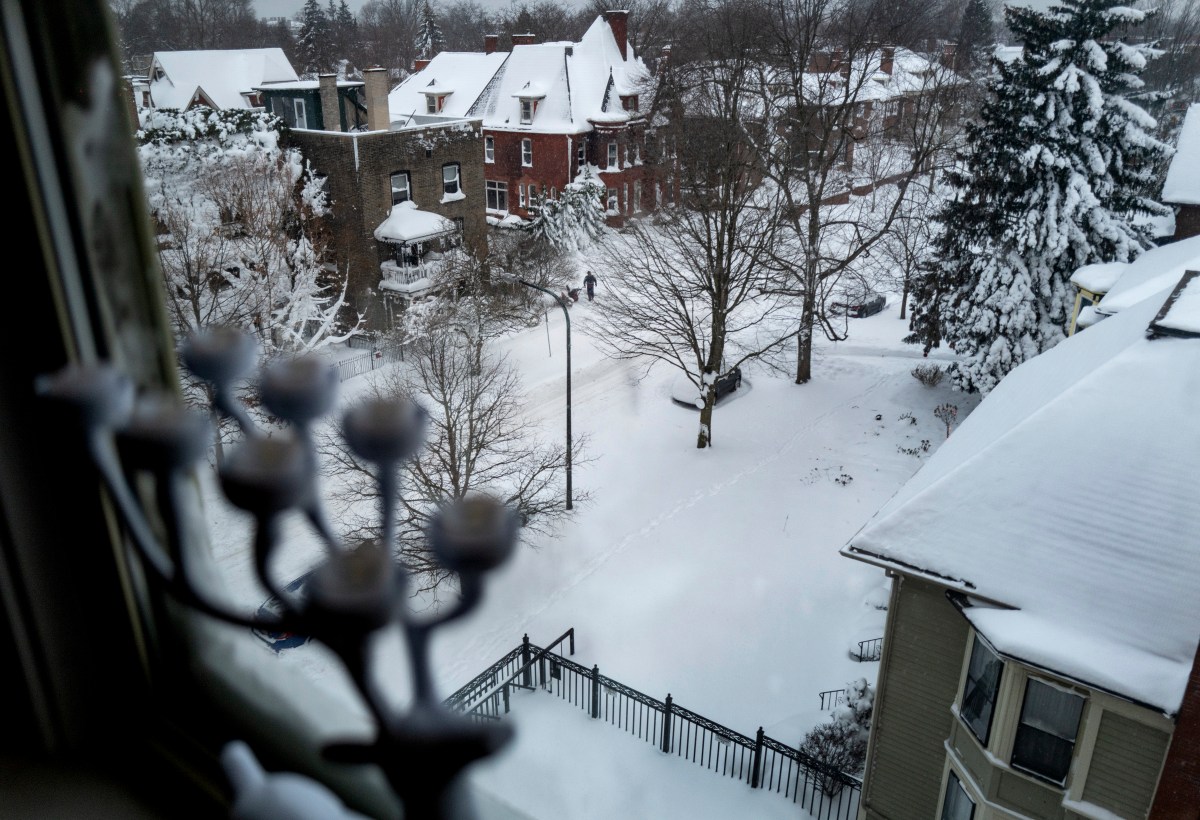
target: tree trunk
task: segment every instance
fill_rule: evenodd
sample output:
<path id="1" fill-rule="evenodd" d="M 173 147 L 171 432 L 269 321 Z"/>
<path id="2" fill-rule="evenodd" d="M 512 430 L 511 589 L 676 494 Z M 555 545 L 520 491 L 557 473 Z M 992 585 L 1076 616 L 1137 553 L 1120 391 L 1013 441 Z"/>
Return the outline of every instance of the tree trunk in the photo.
<path id="1" fill-rule="evenodd" d="M 697 445 L 698 450 L 712 447 L 711 425 L 715 396 L 715 386 L 709 386 L 705 393 L 704 407 L 701 409 Z"/>
<path id="2" fill-rule="evenodd" d="M 812 349 L 815 314 L 815 298 L 811 288 L 807 288 L 803 301 L 800 328 L 797 333 L 797 364 L 795 384 L 804 384 L 812 379 Z"/>
<path id="3" fill-rule="evenodd" d="M 907 300 L 909 295 L 910 281 L 910 277 L 906 275 L 903 281 L 902 297 L 900 307 L 899 318 L 903 321 L 906 317 Z"/>

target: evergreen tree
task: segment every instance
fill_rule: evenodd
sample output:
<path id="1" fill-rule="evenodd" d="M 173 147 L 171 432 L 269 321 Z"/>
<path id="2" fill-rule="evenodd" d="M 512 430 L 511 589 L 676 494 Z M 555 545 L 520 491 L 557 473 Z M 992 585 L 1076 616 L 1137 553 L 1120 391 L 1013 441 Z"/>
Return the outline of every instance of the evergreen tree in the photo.
<path id="1" fill-rule="evenodd" d="M 305 0 L 301 19 L 302 23 L 297 45 L 299 58 L 302 66 L 302 74 L 316 74 L 329 70 L 331 62 L 328 54 L 330 31 L 329 19 L 317 0 Z"/>
<path id="2" fill-rule="evenodd" d="M 443 49 L 445 43 L 443 34 L 434 14 L 430 0 L 424 0 L 421 9 L 421 21 L 414 44 L 417 51 L 418 59 L 431 59 Z"/>
<path id="3" fill-rule="evenodd" d="M 956 67 L 962 70 L 969 70 L 988 63 L 990 52 L 995 43 L 994 12 L 989 0 L 968 0 L 960 25 L 958 33 Z"/>
<path id="4" fill-rule="evenodd" d="M 530 234 L 558 249 L 567 251 L 586 248 L 601 235 L 606 225 L 601 200 L 604 190 L 603 184 L 593 175 L 586 171 L 578 176 L 575 181 L 565 185 L 559 200 L 547 198 L 544 187 L 534 206 L 535 216 L 525 228 Z"/>
<path id="5" fill-rule="evenodd" d="M 1025 44 L 1025 57 L 1006 65 L 994 60 L 988 96 L 978 121 L 967 126 L 969 148 L 949 180 L 956 191 L 938 216 L 943 226 L 934 261 L 915 283 L 911 341 L 925 344 L 926 351 L 944 341 L 961 357 L 949 370 L 958 388 L 986 393 L 1011 369 L 1061 340 L 1072 300 L 1068 279 L 1079 266 L 1100 261 L 1129 261 L 1149 246 L 1149 228 L 1134 221 L 1140 214 L 1165 212 L 1164 208 L 1142 196 L 1156 163 L 1171 149 L 1149 135 L 1155 121 L 1125 96 L 1142 85 L 1137 75 L 1144 69 L 1149 50 L 1105 37 L 1115 28 L 1144 20 L 1148 13 L 1117 5 L 1115 0 L 1071 0 L 1046 12 L 1006 7 L 1007 25 Z"/>

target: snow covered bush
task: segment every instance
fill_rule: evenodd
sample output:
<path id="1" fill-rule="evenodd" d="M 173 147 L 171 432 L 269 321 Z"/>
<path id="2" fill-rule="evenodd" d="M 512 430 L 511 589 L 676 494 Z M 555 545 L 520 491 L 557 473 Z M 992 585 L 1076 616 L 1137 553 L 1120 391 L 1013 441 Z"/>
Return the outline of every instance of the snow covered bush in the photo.
<path id="1" fill-rule="evenodd" d="M 589 165 L 573 181 L 565 186 L 559 200 L 548 198 L 544 188 L 533 206 L 535 215 L 526 228 L 532 236 L 549 244 L 562 251 L 584 250 L 603 234 L 606 224 L 601 199 L 605 191 L 602 184 Z"/>
<path id="2" fill-rule="evenodd" d="M 817 726 L 808 733 L 800 746 L 800 751 L 824 766 L 849 774 L 857 775 L 864 769 L 874 698 L 874 688 L 863 677 L 847 685 L 845 701 L 833 710 L 831 721 Z M 818 775 L 821 788 L 827 794 L 836 794 L 842 787 L 841 781 L 831 774 Z"/>
<path id="3" fill-rule="evenodd" d="M 910 341 L 922 343 L 927 351 L 945 341 L 961 358 L 949 368 L 954 385 L 965 390 L 987 393 L 1008 371 L 1062 340 L 1073 296 L 1068 279 L 1079 266 L 1095 262 L 1130 261 L 1149 245 L 1149 229 L 1139 217 L 1167 211 L 1145 196 L 1160 160 L 1171 150 L 1151 135 L 1156 121 L 1128 97 L 1143 85 L 1139 77 L 1154 51 L 1111 36 L 1143 21 L 1149 13 L 1106 0 L 1073 0 L 1044 12 L 1012 5 L 1004 10 L 1014 39 L 1025 44 L 1024 56 L 1010 63 L 995 61 L 980 119 L 967 127 L 967 150 L 949 180 L 955 190 L 938 217 L 945 229 L 937 236 L 935 259 L 923 267 L 914 284 Z"/>
<path id="4" fill-rule="evenodd" d="M 940 366 L 928 363 L 924 363 L 914 367 L 911 373 L 913 377 L 926 387 L 936 387 L 943 379 L 945 372 Z"/>

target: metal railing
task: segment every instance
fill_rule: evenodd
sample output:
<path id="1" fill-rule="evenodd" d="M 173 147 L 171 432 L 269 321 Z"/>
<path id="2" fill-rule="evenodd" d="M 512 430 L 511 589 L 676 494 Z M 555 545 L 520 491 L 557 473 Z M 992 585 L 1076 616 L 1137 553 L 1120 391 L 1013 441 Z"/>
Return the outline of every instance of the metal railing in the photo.
<path id="1" fill-rule="evenodd" d="M 862 780 L 818 761 L 804 753 L 765 735 L 761 726 L 753 739 L 675 704 L 670 693 L 663 702 L 601 674 L 597 665 L 590 669 L 560 654 L 563 640 L 570 638 L 570 653 L 574 652 L 573 628 L 544 649 L 529 643 L 528 637 L 444 702 L 451 708 L 472 714 L 483 720 L 495 720 L 510 711 L 513 691 L 542 689 L 584 710 L 594 719 L 606 721 L 667 753 L 681 757 L 726 777 L 743 781 L 753 788 L 767 789 L 783 795 L 823 820 L 850 820 L 857 816 Z"/>
<path id="2" fill-rule="evenodd" d="M 832 709 L 844 702 L 846 698 L 846 689 L 841 689 L 824 691 L 819 693 L 821 708 L 823 711 Z"/>
<path id="3" fill-rule="evenodd" d="M 355 358 L 339 361 L 336 365 L 340 382 L 371 372 L 387 365 L 404 361 L 403 348 L 398 345 L 386 347 L 376 348 Z"/>
<path id="4" fill-rule="evenodd" d="M 883 637 L 859 642 L 857 652 L 851 650 L 850 654 L 851 658 L 859 662 L 878 661 L 881 659 L 882 644 Z"/>

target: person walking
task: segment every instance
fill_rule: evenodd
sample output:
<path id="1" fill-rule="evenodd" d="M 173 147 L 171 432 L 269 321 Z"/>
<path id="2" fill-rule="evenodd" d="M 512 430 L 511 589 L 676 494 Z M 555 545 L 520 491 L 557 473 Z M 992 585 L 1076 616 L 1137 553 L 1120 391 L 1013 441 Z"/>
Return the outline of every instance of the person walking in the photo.
<path id="1" fill-rule="evenodd" d="M 597 280 L 590 270 L 588 271 L 584 279 L 588 300 L 590 302 L 594 300 L 594 291 Z"/>

